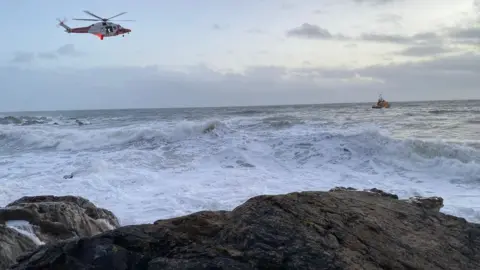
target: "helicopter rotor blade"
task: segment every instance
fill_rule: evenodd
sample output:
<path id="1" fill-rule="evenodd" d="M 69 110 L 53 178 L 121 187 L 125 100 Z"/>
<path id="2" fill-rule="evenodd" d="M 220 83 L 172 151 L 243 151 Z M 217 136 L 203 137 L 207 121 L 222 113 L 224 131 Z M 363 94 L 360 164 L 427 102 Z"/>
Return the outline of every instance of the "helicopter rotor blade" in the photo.
<path id="1" fill-rule="evenodd" d="M 81 19 L 73 18 L 72 20 L 87 21 L 100 21 L 102 20 L 92 19 L 85 19 L 79 18 Z"/>
<path id="2" fill-rule="evenodd" d="M 134 20 L 108 20 L 111 21 L 136 21 Z"/>
<path id="3" fill-rule="evenodd" d="M 127 13 L 128 12 L 124 12 L 120 13 L 105 20 L 110 20 L 111 19 L 119 16 Z"/>
<path id="4" fill-rule="evenodd" d="M 85 13 L 98 19 L 103 21 L 107 19 L 105 19 L 100 17 L 86 10 L 84 10 Z"/>

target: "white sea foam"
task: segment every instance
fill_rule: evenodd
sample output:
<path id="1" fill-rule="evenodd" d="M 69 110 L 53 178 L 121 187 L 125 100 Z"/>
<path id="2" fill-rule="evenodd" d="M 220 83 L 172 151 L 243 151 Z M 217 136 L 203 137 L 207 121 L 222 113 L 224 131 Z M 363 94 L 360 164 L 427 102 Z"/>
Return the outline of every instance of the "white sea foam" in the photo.
<path id="1" fill-rule="evenodd" d="M 22 234 L 26 236 L 30 239 L 37 245 L 41 245 L 46 244 L 38 238 L 32 226 L 28 221 L 20 220 L 8 220 L 10 221 L 6 221 L 6 225 L 11 228 Z"/>
<path id="2" fill-rule="evenodd" d="M 305 190 L 327 190 L 335 186 L 349 186 L 357 188 L 376 188 L 395 193 L 404 198 L 415 195 L 444 197 L 445 201 L 443 212 L 464 217 L 471 221 L 480 222 L 480 151 L 472 146 L 446 142 L 445 138 L 462 142 L 463 131 L 454 136 L 451 129 L 436 129 L 427 139 L 425 130 L 411 128 L 419 116 L 414 113 L 394 114 L 389 111 L 376 113 L 374 120 L 368 119 L 366 109 L 359 109 L 363 114 L 363 120 L 358 113 L 344 113 L 332 110 L 321 113 L 309 110 L 260 113 L 258 109 L 244 112 L 208 114 L 199 117 L 189 116 L 191 121 L 181 120 L 179 116 L 161 118 L 154 115 L 140 121 L 121 122 L 121 117 L 113 124 L 92 118 L 89 125 L 4 125 L 0 133 L 0 177 L 2 181 L 0 188 L 0 203 L 6 204 L 22 196 L 46 194 L 63 195 L 69 194 L 84 196 L 99 206 L 113 211 L 120 219 L 123 225 L 143 223 L 203 210 L 231 209 L 252 196 L 263 194 L 275 194 Z M 392 121 L 403 122 L 403 127 L 394 131 Z M 66 180 L 62 176 L 74 172 L 74 177 Z M 464 137 L 464 141 L 479 143 L 473 138 Z"/>

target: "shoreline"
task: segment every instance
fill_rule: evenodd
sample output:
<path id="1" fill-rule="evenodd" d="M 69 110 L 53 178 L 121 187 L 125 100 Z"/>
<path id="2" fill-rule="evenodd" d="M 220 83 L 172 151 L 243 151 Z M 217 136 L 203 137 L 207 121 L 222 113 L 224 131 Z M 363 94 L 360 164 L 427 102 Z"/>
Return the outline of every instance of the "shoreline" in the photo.
<path id="1" fill-rule="evenodd" d="M 361 191 L 352 188 L 336 187 L 326 191 L 307 191 L 273 195 L 261 195 L 252 197 L 230 211 L 203 211 L 144 224 L 121 226 L 116 216 L 107 209 L 99 208 L 85 198 L 74 196 L 41 196 L 23 197 L 0 209 L 1 238 L 9 239 L 11 244 L 1 257 L 5 269 L 21 269 L 46 266 L 70 269 L 88 269 L 93 265 L 99 269 L 113 269 L 117 265 L 124 265 L 123 269 L 205 269 L 209 267 L 220 269 L 254 269 L 263 268 L 312 269 L 321 265 L 325 269 L 354 269 L 358 267 L 372 269 L 394 268 L 401 269 L 420 269 L 429 268 L 444 269 L 480 267 L 480 224 L 470 223 L 463 218 L 441 213 L 444 200 L 440 197 L 413 197 L 407 200 L 375 188 Z M 38 241 L 34 242 L 32 236 L 36 236 L 44 244 L 38 245 Z M 10 221 L 17 221 L 16 225 L 11 225 Z M 29 236 L 19 230 L 33 234 Z"/>

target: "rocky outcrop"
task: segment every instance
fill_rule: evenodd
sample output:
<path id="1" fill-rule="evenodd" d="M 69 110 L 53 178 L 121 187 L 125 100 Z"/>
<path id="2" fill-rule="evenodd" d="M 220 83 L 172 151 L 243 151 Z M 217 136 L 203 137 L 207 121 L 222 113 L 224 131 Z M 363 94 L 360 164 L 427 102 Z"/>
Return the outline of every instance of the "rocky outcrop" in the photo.
<path id="1" fill-rule="evenodd" d="M 415 196 L 403 201 L 411 203 L 424 209 L 439 212 L 442 207 L 444 206 L 443 202 L 443 198 L 435 196 L 430 197 Z M 375 188 L 370 189 L 365 189 L 362 191 L 374 193 L 380 196 L 389 197 L 394 199 L 398 199 L 398 196 L 395 194 L 389 193 L 382 190 Z M 343 191 L 357 191 L 357 189 L 350 187 L 335 187 L 330 190 L 330 192 Z"/>
<path id="2" fill-rule="evenodd" d="M 434 196 L 435 197 L 425 197 L 416 196 L 409 198 L 407 201 L 418 206 L 423 208 L 427 210 L 437 211 L 438 212 L 444 206 L 443 203 L 443 198 Z"/>
<path id="3" fill-rule="evenodd" d="M 0 269 L 5 269 L 16 262 L 16 258 L 26 252 L 31 251 L 35 249 L 37 245 L 28 237 L 20 233 L 14 229 L 8 227 L 4 225 L 0 225 Z"/>
<path id="4" fill-rule="evenodd" d="M 469 223 L 464 219 L 429 210 L 418 204 L 396 199 L 394 195 L 378 190 L 360 191 L 337 188 L 329 192 L 297 192 L 283 195 L 254 197 L 231 211 L 204 211 L 181 217 L 157 221 L 153 224 L 127 226 L 93 236 L 42 246 L 27 256 L 21 257 L 13 269 L 192 269 L 430 269 L 480 269 L 480 225 Z"/>
<path id="5" fill-rule="evenodd" d="M 4 224 L 8 221 L 15 220 L 21 220 L 29 222 L 32 226 L 35 234 L 40 240 L 46 243 L 53 243 L 71 238 L 77 237 L 92 236 L 99 233 L 119 227 L 119 223 L 116 217 L 110 211 L 97 207 L 85 198 L 73 196 L 34 196 L 32 197 L 23 197 L 11 203 L 4 208 L 0 209 L 0 224 Z"/>

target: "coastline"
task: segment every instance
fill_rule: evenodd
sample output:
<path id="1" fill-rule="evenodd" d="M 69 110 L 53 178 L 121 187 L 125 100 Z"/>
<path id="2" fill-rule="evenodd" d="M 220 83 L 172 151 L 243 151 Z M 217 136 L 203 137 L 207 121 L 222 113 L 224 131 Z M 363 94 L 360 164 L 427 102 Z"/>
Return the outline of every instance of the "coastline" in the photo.
<path id="1" fill-rule="evenodd" d="M 2 267 L 12 267 L 4 269 L 26 269 L 48 267 L 71 269 L 148 269 L 225 269 L 356 269 L 360 268 L 373 269 L 480 269 L 480 224 L 469 223 L 465 219 L 438 212 L 443 205 L 443 199 L 439 197 L 414 197 L 407 200 L 399 200 L 397 195 L 384 192 L 378 189 L 359 191 L 352 188 L 337 187 L 327 191 L 296 192 L 278 195 L 263 195 L 252 197 L 231 211 L 203 211 L 147 224 L 120 226 L 115 214 L 106 209 L 98 208 L 85 198 L 72 196 L 44 196 L 24 197 L 0 209 L 1 239 L 10 239 L 2 254 Z M 11 221 L 17 221 L 16 225 L 12 225 Z"/>

